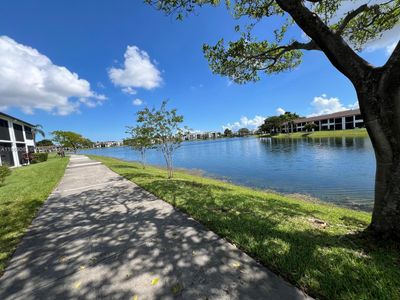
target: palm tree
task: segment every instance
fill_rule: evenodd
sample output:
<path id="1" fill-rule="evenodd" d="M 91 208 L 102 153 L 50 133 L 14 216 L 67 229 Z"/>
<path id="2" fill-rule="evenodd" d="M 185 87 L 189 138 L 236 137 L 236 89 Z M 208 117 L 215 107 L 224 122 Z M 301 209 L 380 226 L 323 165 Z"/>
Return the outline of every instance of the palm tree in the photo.
<path id="1" fill-rule="evenodd" d="M 42 130 L 43 126 L 39 124 L 37 124 L 33 126 L 31 130 L 32 130 L 32 133 L 35 146 L 36 144 L 36 135 L 39 134 L 44 138 L 45 136 L 45 132 Z"/>

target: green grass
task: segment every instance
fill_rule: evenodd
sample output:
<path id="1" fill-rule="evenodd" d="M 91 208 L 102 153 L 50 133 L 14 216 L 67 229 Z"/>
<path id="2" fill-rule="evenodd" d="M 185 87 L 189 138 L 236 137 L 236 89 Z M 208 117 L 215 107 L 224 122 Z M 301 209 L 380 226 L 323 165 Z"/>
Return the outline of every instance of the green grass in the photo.
<path id="1" fill-rule="evenodd" d="M 348 130 L 338 130 L 326 131 L 304 132 L 299 132 L 284 134 L 273 135 L 270 137 L 275 138 L 301 138 L 305 137 L 314 138 L 338 137 L 368 137 L 368 133 L 367 133 L 366 129 L 350 129 Z"/>
<path id="2" fill-rule="evenodd" d="M 49 155 L 48 161 L 24 167 L 17 168 L 12 170 L 12 174 L 7 178 L 3 186 L 0 186 L 0 276 L 3 272 L 8 260 L 12 255 L 39 208 L 44 202 L 60 180 L 64 173 L 69 158 L 58 158 L 53 155 Z"/>
<path id="3" fill-rule="evenodd" d="M 400 258 L 398 246 L 387 242 L 383 243 L 373 242 L 360 233 L 370 222 L 371 214 L 319 203 L 314 203 L 238 186 L 212 179 L 191 175 L 182 171 L 176 172 L 174 180 L 166 180 L 166 170 L 153 167 L 141 168 L 139 164 L 125 162 L 115 159 L 96 156 L 91 156 L 116 172 L 192 216 L 220 235 L 224 237 L 286 279 L 311 295 L 323 299 L 400 299 Z M 326 228 L 317 224 L 312 219 L 318 219 L 327 223 Z"/>

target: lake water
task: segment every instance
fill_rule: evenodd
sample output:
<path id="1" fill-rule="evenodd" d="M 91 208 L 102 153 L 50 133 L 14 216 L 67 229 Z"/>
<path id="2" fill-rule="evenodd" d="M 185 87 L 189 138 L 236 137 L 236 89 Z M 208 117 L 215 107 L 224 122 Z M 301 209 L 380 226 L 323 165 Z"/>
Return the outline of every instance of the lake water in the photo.
<path id="1" fill-rule="evenodd" d="M 248 137 L 250 138 L 237 138 L 184 142 L 174 156 L 174 166 L 180 168 L 201 170 L 204 175 L 229 181 L 238 184 L 263 189 L 269 189 L 288 194 L 295 193 L 308 195 L 339 205 L 367 210 L 371 210 L 373 201 L 375 162 L 372 145 L 369 138 L 320 138 L 286 139 L 288 140 Z M 128 147 L 94 149 L 79 151 L 83 154 L 92 154 L 113 157 L 130 161 L 139 160 L 139 154 Z M 147 160 L 149 164 L 164 166 L 164 161 L 161 153 L 155 150 L 150 150 L 147 154 Z"/>

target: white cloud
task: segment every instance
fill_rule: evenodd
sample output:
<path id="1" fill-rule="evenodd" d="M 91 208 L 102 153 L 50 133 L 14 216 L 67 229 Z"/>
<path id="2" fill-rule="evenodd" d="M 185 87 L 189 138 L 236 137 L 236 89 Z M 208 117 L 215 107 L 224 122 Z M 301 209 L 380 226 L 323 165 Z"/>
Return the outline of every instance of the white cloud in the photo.
<path id="1" fill-rule="evenodd" d="M 281 115 L 285 114 L 286 111 L 282 108 L 280 108 L 280 107 L 276 109 L 276 113 L 279 115 Z"/>
<path id="2" fill-rule="evenodd" d="M 89 82 L 78 77 L 78 74 L 71 72 L 67 68 L 53 64 L 50 59 L 33 48 L 18 43 L 12 39 L 6 36 L 0 36 L 0 106 L 4 108 L 13 107 L 17 107 L 27 114 L 32 114 L 37 109 L 46 111 L 61 115 L 66 115 L 79 110 L 80 104 L 85 104 L 86 106 L 93 107 L 102 103 L 107 98 L 103 95 L 99 95 L 92 91 Z"/>
<path id="3" fill-rule="evenodd" d="M 386 49 L 386 53 L 389 55 L 391 55 L 395 48 L 398 42 L 396 42 L 392 43 L 393 44 L 387 46 Z"/>
<path id="4" fill-rule="evenodd" d="M 383 33 L 382 37 L 379 38 L 366 44 L 366 50 L 371 52 L 380 49 L 385 49 L 388 54 L 391 54 L 397 44 L 399 40 L 400 32 L 400 25 L 398 25 L 387 31 Z"/>
<path id="5" fill-rule="evenodd" d="M 150 90 L 160 86 L 162 82 L 161 73 L 151 61 L 148 53 L 135 46 L 128 46 L 124 56 L 125 59 L 123 68 L 111 68 L 108 73 L 110 80 L 117 86 L 121 87 L 124 92 L 130 94 L 137 94 L 135 89 L 142 88 Z"/>
<path id="6" fill-rule="evenodd" d="M 123 88 L 122 91 L 127 94 L 132 95 L 138 94 L 136 93 L 138 92 L 130 87 L 125 87 L 127 88 Z"/>
<path id="7" fill-rule="evenodd" d="M 138 98 L 137 98 L 133 100 L 132 103 L 134 106 L 139 106 L 143 104 L 143 100 L 142 100 Z"/>
<path id="8" fill-rule="evenodd" d="M 259 127 L 264 122 L 265 118 L 265 117 L 260 116 L 256 115 L 253 119 L 249 119 L 249 118 L 245 116 L 241 117 L 239 121 L 233 123 L 229 123 L 225 125 L 222 126 L 223 130 L 227 129 L 234 130 L 234 131 L 239 129 L 242 128 L 255 129 Z"/>
<path id="9" fill-rule="evenodd" d="M 358 102 L 354 103 L 353 105 L 349 105 L 347 106 L 343 105 L 339 99 L 339 98 L 334 97 L 328 98 L 326 94 L 322 94 L 321 96 L 314 97 L 313 102 L 312 100 L 311 105 L 313 108 L 313 113 L 307 116 L 309 117 L 322 115 L 329 114 L 341 111 L 358 108 Z"/>

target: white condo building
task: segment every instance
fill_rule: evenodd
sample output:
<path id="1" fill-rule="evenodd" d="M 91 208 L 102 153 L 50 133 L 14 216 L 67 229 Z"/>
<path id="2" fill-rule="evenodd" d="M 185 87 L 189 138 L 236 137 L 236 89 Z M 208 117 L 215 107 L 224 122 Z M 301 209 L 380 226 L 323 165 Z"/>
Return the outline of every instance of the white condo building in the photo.
<path id="1" fill-rule="evenodd" d="M 35 147 L 32 130 L 33 125 L 29 123 L 16 118 L 1 112 L 0 113 L 0 166 L 5 164 L 11 167 L 16 167 L 20 166 L 24 163 L 23 158 L 23 153 L 32 153 L 35 151 Z"/>

